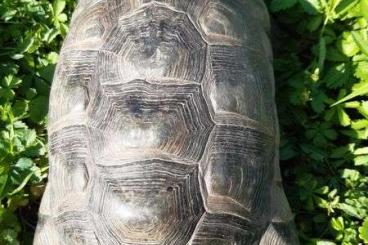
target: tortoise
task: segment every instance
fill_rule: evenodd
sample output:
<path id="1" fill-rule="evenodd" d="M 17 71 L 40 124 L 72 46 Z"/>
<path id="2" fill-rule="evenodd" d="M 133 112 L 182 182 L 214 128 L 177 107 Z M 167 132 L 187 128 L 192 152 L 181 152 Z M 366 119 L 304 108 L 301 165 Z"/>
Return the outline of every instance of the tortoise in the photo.
<path id="1" fill-rule="evenodd" d="M 63 45 L 51 88 L 48 121 L 50 169 L 48 181 L 39 211 L 39 219 L 34 240 L 35 245 L 61 244 L 112 245 L 172 245 L 297 245 L 298 241 L 293 223 L 293 217 L 283 190 L 278 158 L 279 132 L 274 97 L 275 93 L 270 40 L 270 20 L 263 0 L 80 0 L 71 20 L 70 31 Z"/>

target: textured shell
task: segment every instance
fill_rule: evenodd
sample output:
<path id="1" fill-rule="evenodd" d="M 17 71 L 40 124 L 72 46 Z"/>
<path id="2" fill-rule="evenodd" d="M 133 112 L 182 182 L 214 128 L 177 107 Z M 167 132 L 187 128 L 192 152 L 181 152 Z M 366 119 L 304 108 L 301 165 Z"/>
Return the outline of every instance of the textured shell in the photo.
<path id="1" fill-rule="evenodd" d="M 274 100 L 274 82 L 272 66 L 272 54 L 268 36 L 269 26 L 268 14 L 262 0 L 81 0 L 74 14 L 68 37 L 64 43 L 51 90 L 48 127 L 50 164 L 49 179 L 39 212 L 39 219 L 34 245 L 88 244 L 115 245 L 119 244 L 140 245 L 294 245 L 298 244 L 289 207 L 283 191 L 278 165 L 278 125 Z"/>

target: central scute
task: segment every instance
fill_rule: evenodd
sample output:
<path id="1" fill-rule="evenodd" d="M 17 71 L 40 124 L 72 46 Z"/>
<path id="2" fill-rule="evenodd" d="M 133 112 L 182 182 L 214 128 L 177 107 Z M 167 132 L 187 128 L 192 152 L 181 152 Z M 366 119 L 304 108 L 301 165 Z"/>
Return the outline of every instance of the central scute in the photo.
<path id="1" fill-rule="evenodd" d="M 98 231 L 104 238 L 108 234 L 113 237 L 116 244 L 186 244 L 190 238 L 190 234 L 194 231 L 196 225 L 204 211 L 200 194 L 197 190 L 199 189 L 198 176 L 198 167 L 156 159 L 128 163 L 120 166 L 98 166 L 100 177 L 93 190 L 90 205 L 96 215 L 96 221 L 99 227 Z"/>
<path id="2" fill-rule="evenodd" d="M 102 165 L 120 165 L 126 160 L 140 158 L 163 157 L 171 159 L 176 158 L 186 162 L 197 162 L 201 157 L 213 125 L 204 99 L 201 94 L 201 87 L 196 84 L 182 84 L 184 85 L 152 83 L 140 80 L 136 80 L 126 84 L 102 85 L 98 90 L 97 95 L 88 107 L 88 120 L 87 124 L 90 130 L 90 143 L 95 162 Z"/>
<path id="3" fill-rule="evenodd" d="M 124 17 L 118 21 L 107 36 L 101 49 L 118 55 L 117 62 L 117 68 L 120 80 L 126 82 L 136 79 L 159 79 L 163 81 L 168 78 L 200 83 L 204 74 L 206 62 L 206 44 L 199 33 L 186 14 L 174 11 L 166 7 L 153 3 L 142 7 L 134 13 L 134 18 L 130 17 Z"/>

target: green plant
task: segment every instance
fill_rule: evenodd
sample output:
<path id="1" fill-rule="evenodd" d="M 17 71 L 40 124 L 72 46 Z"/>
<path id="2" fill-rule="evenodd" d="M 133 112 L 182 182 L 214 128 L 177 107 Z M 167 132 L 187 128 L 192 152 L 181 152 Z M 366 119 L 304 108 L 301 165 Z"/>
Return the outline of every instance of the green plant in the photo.
<path id="1" fill-rule="evenodd" d="M 368 0 L 272 0 L 268 3 L 275 25 L 275 70 L 277 89 L 277 96 L 281 130 L 281 155 L 284 179 L 291 205 L 296 215 L 296 221 L 302 244 L 338 244 L 351 245 L 367 243 L 368 189 L 368 149 L 366 145 L 368 137 L 368 103 L 367 99 L 368 89 Z"/>
<path id="2" fill-rule="evenodd" d="M 75 1 L 56 0 L 51 2 L 44 0 L 2 0 L 0 4 L 0 122 L 0 244 L 19 244 L 21 240 L 23 244 L 31 244 L 32 236 L 36 219 L 38 204 L 47 174 L 47 157 L 45 124 L 48 105 L 48 95 L 55 65 L 58 57 L 57 53 L 60 48 L 60 44 L 68 29 L 67 24 L 67 14 L 70 14 Z"/>

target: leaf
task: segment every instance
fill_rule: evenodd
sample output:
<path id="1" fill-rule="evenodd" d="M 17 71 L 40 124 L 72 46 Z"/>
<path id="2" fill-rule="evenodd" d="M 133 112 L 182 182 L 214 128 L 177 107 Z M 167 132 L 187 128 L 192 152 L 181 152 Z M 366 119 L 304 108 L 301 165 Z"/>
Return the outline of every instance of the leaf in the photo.
<path id="1" fill-rule="evenodd" d="M 48 42 L 46 43 L 51 43 L 60 33 L 61 32 L 57 29 L 55 28 L 51 28 L 53 29 L 50 29 L 46 32 L 42 38 L 42 40 Z"/>
<path id="2" fill-rule="evenodd" d="M 8 178 L 8 167 L 6 166 L 0 166 L 0 200 L 2 199 L 4 195 L 5 195 L 4 190 L 7 184 Z"/>
<path id="3" fill-rule="evenodd" d="M 37 135 L 35 130 L 33 129 L 29 129 L 31 130 L 26 130 L 25 135 L 24 133 L 25 146 L 28 147 L 32 146 L 35 143 Z"/>
<path id="4" fill-rule="evenodd" d="M 296 156 L 297 154 L 297 153 L 294 148 L 291 144 L 287 144 L 282 147 L 281 146 L 280 153 L 280 160 L 288 160 Z"/>
<path id="5" fill-rule="evenodd" d="M 368 166 L 368 155 L 360 155 L 362 156 L 358 156 L 354 158 L 354 163 L 356 166 L 360 166 L 365 165 L 363 166 Z"/>
<path id="6" fill-rule="evenodd" d="M 342 15 L 346 13 L 360 1 L 357 0 L 342 0 L 337 6 L 335 9 L 335 12 L 337 16 Z"/>
<path id="7" fill-rule="evenodd" d="M 27 99 L 29 100 L 34 98 L 37 94 L 37 90 L 33 88 L 31 88 L 27 90 L 25 94 L 26 98 Z"/>
<path id="8" fill-rule="evenodd" d="M 326 152 L 319 148 L 313 145 L 309 144 L 303 144 L 300 146 L 303 151 L 304 152 L 310 155 L 311 158 L 315 160 L 320 161 L 324 160 L 326 156 Z"/>
<path id="9" fill-rule="evenodd" d="M 324 92 L 323 92 L 319 90 L 314 90 L 312 94 L 311 100 L 311 104 L 314 111 L 318 113 L 321 113 L 325 108 L 325 102 L 327 98 L 327 97 Z"/>
<path id="10" fill-rule="evenodd" d="M 362 81 L 362 82 L 355 84 L 352 89 L 352 93 L 351 93 L 343 98 L 339 100 L 330 106 L 334 106 L 336 105 L 344 102 L 354 98 L 358 96 L 364 95 L 368 93 L 368 81 Z"/>
<path id="11" fill-rule="evenodd" d="M 368 61 L 360 61 L 362 62 L 357 62 L 355 69 L 354 76 L 362 80 L 368 80 Z"/>
<path id="12" fill-rule="evenodd" d="M 368 129 L 363 129 L 361 130 L 341 130 L 341 133 L 350 137 L 353 139 L 368 139 Z"/>
<path id="13" fill-rule="evenodd" d="M 12 74 L 8 74 L 10 75 L 5 76 L 2 81 L 2 85 L 6 88 L 18 88 L 19 86 L 22 82 L 22 80 L 14 75 Z"/>
<path id="14" fill-rule="evenodd" d="M 54 0 L 52 7 L 53 5 L 54 16 L 59 16 L 62 12 L 64 9 L 66 5 L 66 1 L 64 0 Z"/>
<path id="15" fill-rule="evenodd" d="M 52 81 L 55 69 L 55 65 L 54 64 L 50 64 L 46 66 L 42 68 L 41 68 L 39 72 L 41 77 L 48 81 L 50 82 L 48 83 L 52 83 Z M 49 90 L 49 86 L 47 86 L 47 90 Z"/>
<path id="16" fill-rule="evenodd" d="M 368 127 L 368 120 L 366 119 L 359 119 L 361 120 L 356 120 L 352 122 L 351 127 L 354 129 L 360 129 Z"/>
<path id="17" fill-rule="evenodd" d="M 33 159 L 25 158 L 20 158 L 14 166 L 17 170 L 24 171 L 28 171 L 32 166 L 33 168 L 34 164 L 32 160 Z"/>
<path id="18" fill-rule="evenodd" d="M 347 153 L 349 153 L 350 150 L 348 146 L 341 146 L 343 147 L 338 147 L 333 149 L 331 152 L 330 157 L 333 158 L 340 158 L 344 157 Z"/>
<path id="19" fill-rule="evenodd" d="M 10 192 L 9 195 L 13 195 L 21 191 L 31 178 L 34 174 L 34 172 L 38 169 L 32 159 L 28 158 L 20 158 L 16 163 L 11 169 L 10 173 L 10 177 L 13 185 L 17 185 L 17 187 Z"/>
<path id="20" fill-rule="evenodd" d="M 345 62 L 347 59 L 347 57 L 342 53 L 340 49 L 334 47 L 328 46 L 327 49 L 326 60 L 328 61 L 341 62 Z"/>
<path id="21" fill-rule="evenodd" d="M 357 45 L 364 54 L 368 56 L 368 41 L 363 39 L 363 38 L 359 32 L 355 31 L 353 31 L 352 33 L 351 31 L 353 39 Z"/>
<path id="22" fill-rule="evenodd" d="M 20 54 L 28 52 L 34 44 L 35 40 L 34 36 L 28 35 L 22 43 L 21 42 L 19 48 L 18 46 L 18 51 Z"/>
<path id="23" fill-rule="evenodd" d="M 61 23 L 60 26 L 60 31 L 61 35 L 65 38 L 65 37 L 69 30 L 68 26 L 64 23 Z"/>
<path id="24" fill-rule="evenodd" d="M 14 98 L 15 94 L 15 92 L 11 89 L 5 88 L 1 88 L 0 86 L 0 99 L 11 100 Z"/>
<path id="25" fill-rule="evenodd" d="M 288 9 L 294 6 L 298 1 L 299 0 L 272 0 L 270 6 L 271 13 L 272 12 L 276 12 L 282 10 Z"/>
<path id="26" fill-rule="evenodd" d="M 353 37 L 351 32 L 344 32 L 341 39 L 339 41 L 339 48 L 343 54 L 349 57 L 351 57 L 358 53 L 360 49 Z"/>
<path id="27" fill-rule="evenodd" d="M 357 170 L 351 169 L 343 169 L 343 171 L 341 173 L 341 177 L 344 179 L 349 179 L 353 181 L 355 181 L 359 180 L 360 176 L 360 174 Z"/>
<path id="28" fill-rule="evenodd" d="M 58 16 L 58 20 L 61 22 L 66 22 L 67 20 L 68 19 L 66 14 L 62 13 Z"/>
<path id="29" fill-rule="evenodd" d="M 22 190 L 26 185 L 29 181 L 33 175 L 34 173 L 32 172 L 27 175 L 28 176 L 23 177 L 21 182 L 18 187 L 10 192 L 9 193 L 8 195 L 11 196 L 16 194 Z"/>
<path id="30" fill-rule="evenodd" d="M 363 116 L 368 119 L 368 101 L 363 101 L 359 107 L 357 109 L 359 113 Z"/>
<path id="31" fill-rule="evenodd" d="M 321 1 L 317 0 L 299 0 L 299 2 L 302 6 L 305 11 L 310 14 L 313 15 L 320 13 L 324 12 L 323 11 L 324 4 Z"/>
<path id="32" fill-rule="evenodd" d="M 28 108 L 28 101 L 22 100 L 17 100 L 12 107 L 13 116 L 17 119 L 19 119 L 23 117 L 27 114 Z"/>
<path id="33" fill-rule="evenodd" d="M 29 157 L 39 157 L 45 155 L 47 150 L 45 145 L 41 142 L 37 140 L 36 140 L 34 144 L 33 144 L 29 147 L 23 152 L 24 156 Z"/>
<path id="34" fill-rule="evenodd" d="M 361 227 L 359 227 L 359 237 L 366 243 L 368 243 L 368 218 L 366 218 L 363 223 Z"/>
<path id="35" fill-rule="evenodd" d="M 356 149 L 355 148 L 354 155 L 359 155 L 368 154 L 368 147 L 365 147 Z"/>
<path id="36" fill-rule="evenodd" d="M 368 20 L 368 0 L 360 0 L 360 5 L 362 17 L 363 15 L 365 19 Z"/>
<path id="37" fill-rule="evenodd" d="M 323 17 L 319 15 L 317 16 L 313 16 L 309 22 L 308 21 L 307 27 L 310 32 L 316 31 L 320 25 L 321 25 L 323 21 Z"/>
<path id="38" fill-rule="evenodd" d="M 338 111 L 337 112 L 340 124 L 343 126 L 347 126 L 350 125 L 351 121 L 350 117 L 349 116 L 345 111 L 344 109 L 340 108 L 336 110 Z"/>
<path id="39" fill-rule="evenodd" d="M 359 213 L 357 209 L 357 208 L 354 207 L 345 203 L 339 203 L 338 206 L 338 208 L 345 212 L 347 214 L 351 216 L 356 218 L 361 219 L 362 217 Z"/>
<path id="40" fill-rule="evenodd" d="M 50 52 L 47 56 L 47 60 L 52 64 L 56 64 L 59 58 L 59 57 L 58 53 L 54 52 Z"/>
<path id="41" fill-rule="evenodd" d="M 44 96 L 38 96 L 30 102 L 30 112 L 29 110 L 30 118 L 31 120 L 36 123 L 40 123 L 44 121 L 48 111 L 48 98 Z"/>
<path id="42" fill-rule="evenodd" d="M 343 231 L 344 229 L 344 222 L 343 217 L 339 217 L 337 218 L 332 218 L 331 221 L 331 225 L 333 228 L 334 229 L 337 231 Z"/>
<path id="43" fill-rule="evenodd" d="M 329 88 L 336 88 L 341 87 L 348 84 L 351 80 L 352 76 L 351 67 L 348 63 L 340 63 L 327 70 L 326 74 L 323 80 Z"/>
<path id="44" fill-rule="evenodd" d="M 323 240 L 315 240 L 310 244 L 313 245 L 336 245 L 336 243 L 332 242 L 333 241 Z"/>

